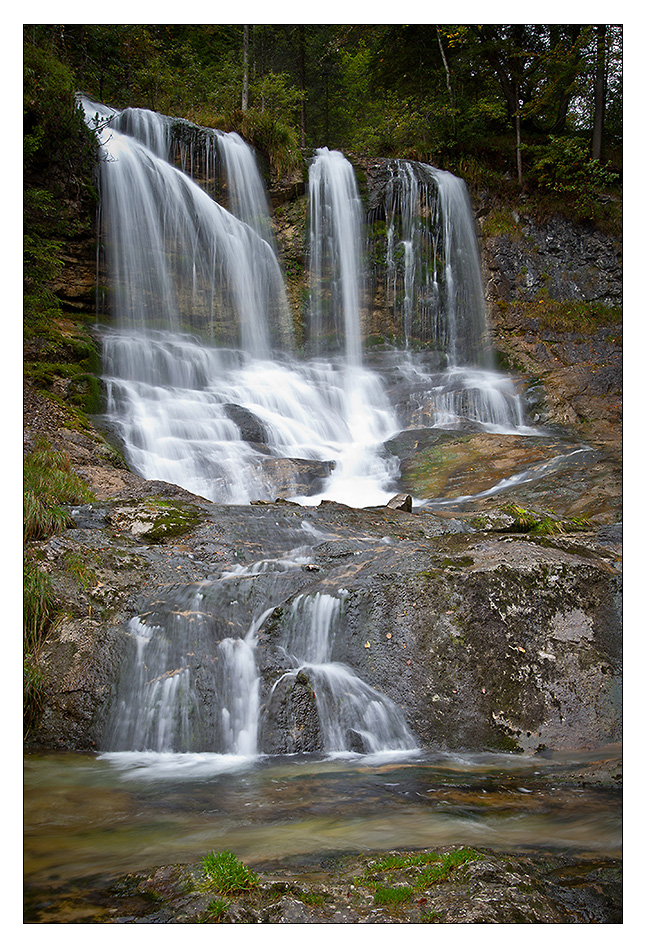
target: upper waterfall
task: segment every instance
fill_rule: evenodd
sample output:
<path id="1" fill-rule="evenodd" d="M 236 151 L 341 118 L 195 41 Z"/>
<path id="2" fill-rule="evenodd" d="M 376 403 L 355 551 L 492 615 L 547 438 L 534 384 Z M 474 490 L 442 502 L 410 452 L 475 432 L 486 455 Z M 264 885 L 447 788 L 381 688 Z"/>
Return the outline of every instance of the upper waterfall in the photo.
<path id="1" fill-rule="evenodd" d="M 108 123 L 101 133 L 101 194 L 104 240 L 112 294 L 112 315 L 118 326 L 139 330 L 152 329 L 202 332 L 220 343 L 237 347 L 256 357 L 268 357 L 274 347 L 284 351 L 291 346 L 291 327 L 282 274 L 274 250 L 261 233 L 210 198 L 190 177 L 169 163 L 168 121 L 146 110 L 102 111 L 86 101 L 86 115 L 98 114 L 103 124 Z"/>
<path id="2" fill-rule="evenodd" d="M 352 166 L 340 152 L 323 148 L 318 150 L 309 171 L 310 237 L 310 284 L 311 334 L 317 346 L 324 336 L 333 346 L 343 341 L 348 361 L 356 365 L 361 362 L 361 341 L 360 304 L 362 281 L 362 223 L 363 211 Z"/>
<path id="3" fill-rule="evenodd" d="M 432 345 L 444 354 L 450 367 L 471 366 L 492 367 L 478 245 L 469 196 L 464 182 L 452 174 L 420 162 L 395 160 L 388 163 L 388 175 L 383 186 L 378 213 L 383 214 L 386 228 L 384 278 L 386 303 L 392 315 L 395 329 L 407 346 L 414 342 Z"/>
<path id="4" fill-rule="evenodd" d="M 102 332 L 109 421 L 121 437 L 128 462 L 144 478 L 166 480 L 220 503 L 245 503 L 287 496 L 305 505 L 328 499 L 354 506 L 384 504 L 398 489 L 399 461 L 385 445 L 399 431 L 412 426 L 459 427 L 465 422 L 494 430 L 517 430 L 524 420 L 520 400 L 510 380 L 482 367 L 487 364 L 487 337 L 477 244 L 465 185 L 451 175 L 417 162 L 381 162 L 390 172 L 379 212 L 386 225 L 384 297 L 407 348 L 371 353 L 371 370 L 363 365 L 362 329 L 374 318 L 368 292 L 365 215 L 353 167 L 340 151 L 317 149 L 309 169 L 309 295 L 302 314 L 309 316 L 307 344 L 319 358 L 298 360 L 293 356 L 293 327 L 266 194 L 253 151 L 235 132 L 225 133 L 141 109 L 115 110 L 80 96 L 87 120 L 99 136 L 102 243 L 107 265 L 110 323 Z M 373 309 L 384 306 L 374 295 Z"/>

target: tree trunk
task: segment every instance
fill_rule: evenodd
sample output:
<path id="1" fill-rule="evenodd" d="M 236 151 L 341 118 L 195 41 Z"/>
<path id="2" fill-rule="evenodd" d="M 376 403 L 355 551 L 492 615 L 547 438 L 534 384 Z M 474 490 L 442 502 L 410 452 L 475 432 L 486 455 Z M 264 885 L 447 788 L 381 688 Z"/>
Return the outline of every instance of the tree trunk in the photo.
<path id="1" fill-rule="evenodd" d="M 446 83 L 449 95 L 452 112 L 452 125 L 453 133 L 455 136 L 456 130 L 456 120 L 454 95 L 451 83 L 451 76 L 448 64 L 443 46 L 439 29 L 437 27 L 437 37 L 446 76 Z"/>
<path id="2" fill-rule="evenodd" d="M 522 155 L 521 152 L 521 120 L 519 94 L 519 85 L 516 80 L 515 85 L 516 113 L 514 118 L 516 137 L 516 155 L 518 182 L 520 187 L 523 187 Z"/>
<path id="3" fill-rule="evenodd" d="M 591 149 L 591 157 L 600 161 L 602 154 L 603 134 L 606 91 L 606 25 L 597 25 L 596 30 L 596 64 L 594 94 L 594 116 Z"/>
<path id="4" fill-rule="evenodd" d="M 249 52 L 249 28 L 246 24 L 243 28 L 243 82 L 241 106 L 243 112 L 247 111 L 248 107 L 249 89 L 249 68 L 248 64 Z"/>
<path id="5" fill-rule="evenodd" d="M 306 103 L 305 99 L 306 85 L 306 66 L 305 43 L 305 28 L 302 24 L 299 28 L 299 62 L 300 84 L 300 90 L 302 94 L 301 105 L 300 125 L 301 141 L 301 148 L 305 150 L 306 144 Z"/>

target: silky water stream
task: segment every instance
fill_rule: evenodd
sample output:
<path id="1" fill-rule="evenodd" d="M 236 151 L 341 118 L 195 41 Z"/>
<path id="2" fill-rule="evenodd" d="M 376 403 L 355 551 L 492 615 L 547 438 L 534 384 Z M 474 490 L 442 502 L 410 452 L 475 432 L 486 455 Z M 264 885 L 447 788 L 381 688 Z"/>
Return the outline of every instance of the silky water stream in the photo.
<path id="1" fill-rule="evenodd" d="M 417 163 L 395 163 L 383 203 L 388 238 L 385 284 L 406 347 L 366 355 L 362 345 L 362 316 L 366 302 L 362 208 L 351 166 L 339 152 L 319 149 L 310 168 L 310 300 L 307 357 L 296 357 L 285 289 L 272 238 L 267 203 L 251 151 L 239 137 L 183 124 L 180 139 L 174 121 L 143 110 L 116 111 L 82 98 L 87 119 L 100 135 L 102 232 L 111 289 L 110 324 L 102 330 L 109 420 L 133 469 L 146 479 L 168 480 L 216 503 L 241 504 L 284 496 L 305 506 L 331 500 L 358 507 L 384 504 L 398 489 L 399 463 L 384 444 L 403 429 L 476 427 L 485 432 L 537 434 L 525 425 L 522 401 L 511 381 L 493 370 L 489 357 L 476 245 L 465 186 L 451 175 Z M 344 588 L 303 596 L 295 579 L 309 560 L 312 539 L 303 533 L 278 554 L 151 599 L 129 623 L 129 650 L 98 756 L 30 756 L 26 764 L 26 874 L 38 889 L 95 873 L 112 874 L 164 863 L 198 860 L 207 849 L 230 849 L 250 861 L 324 852 L 468 844 L 497 848 L 542 847 L 617 854 L 620 844 L 616 797 L 607 789 L 582 790 L 577 774 L 595 764 L 595 754 L 548 760 L 480 754 L 453 756 L 422 750 L 400 709 L 335 657 L 335 638 L 343 634 Z M 279 754 L 268 737 L 274 696 L 302 674 L 316 695 L 316 752 Z M 280 607 L 280 632 L 271 645 L 278 673 L 268 687 L 259 671 L 259 643 Z M 225 178 L 229 210 L 216 201 L 218 178 Z M 413 338 L 439 345 L 417 352 L 406 345 Z"/>

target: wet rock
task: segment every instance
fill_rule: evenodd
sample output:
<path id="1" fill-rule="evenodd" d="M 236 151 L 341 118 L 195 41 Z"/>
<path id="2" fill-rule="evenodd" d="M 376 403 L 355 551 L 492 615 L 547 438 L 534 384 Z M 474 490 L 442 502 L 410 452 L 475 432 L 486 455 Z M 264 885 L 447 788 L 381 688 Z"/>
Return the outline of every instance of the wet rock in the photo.
<path id="1" fill-rule="evenodd" d="M 206 923 L 271 924 L 618 924 L 622 923 L 622 863 L 618 858 L 500 853 L 483 849 L 464 851 L 469 861 L 453 868 L 437 881 L 423 882 L 423 873 L 445 856 L 462 855 L 456 846 L 445 853 L 391 851 L 387 853 L 347 854 L 333 858 L 322 852 L 300 866 L 298 859 L 257 867 L 259 885 L 250 891 L 223 896 L 207 888 L 199 866 L 170 866 L 107 880 L 98 875 L 85 889 L 54 893 L 60 902 L 53 908 L 51 882 L 45 899 L 31 892 L 27 922 L 59 921 L 168 924 Z M 392 890 L 403 887 L 403 899 L 378 901 L 378 889 L 370 884 L 373 879 Z M 375 873 L 372 869 L 386 858 L 404 868 Z M 217 897 L 222 903 L 222 910 L 214 917 L 209 904 Z M 432 857 L 427 865 L 417 862 L 424 853 Z"/>
<path id="2" fill-rule="evenodd" d="M 223 410 L 227 417 L 237 425 L 240 430 L 242 440 L 255 444 L 266 444 L 268 440 L 268 433 L 266 428 L 262 421 L 251 411 L 237 404 L 230 403 L 223 406 Z"/>
<path id="3" fill-rule="evenodd" d="M 323 744 L 313 685 L 305 672 L 285 672 L 271 687 L 265 701 L 262 730 L 259 741 L 262 752 L 273 754 L 284 754 L 323 751 Z"/>
<path id="4" fill-rule="evenodd" d="M 485 282 L 490 290 L 495 286 L 501 299 L 510 300 L 519 294 L 532 298 L 542 297 L 557 300 L 583 300 L 600 302 L 611 306 L 621 304 L 623 292 L 621 258 L 622 250 L 620 241 L 602 234 L 585 225 L 578 225 L 556 215 L 540 223 L 525 215 L 520 220 L 514 234 L 499 234 L 486 237 L 484 243 Z"/>
<path id="5" fill-rule="evenodd" d="M 410 494 L 400 493 L 391 498 L 386 505 L 388 508 L 408 512 L 412 512 L 412 498 Z"/>
<path id="6" fill-rule="evenodd" d="M 68 617 L 51 632 L 43 646 L 41 668 L 45 681 L 45 707 L 32 741 L 39 746 L 87 749 L 100 742 L 105 715 L 115 694 L 130 617 L 149 610 L 171 617 L 185 612 L 192 592 L 199 588 L 207 595 L 200 608 L 218 640 L 224 635 L 245 635 L 251 621 L 271 604 L 277 607 L 258 632 L 257 660 L 262 682 L 262 748 L 271 753 L 320 750 L 321 739 L 312 686 L 290 664 L 280 647 L 285 607 L 300 593 L 343 596 L 342 622 L 335 638 L 332 659 L 348 665 L 368 684 L 400 707 L 417 739 L 426 747 L 534 751 L 540 748 L 593 747 L 621 738 L 621 550 L 618 530 L 540 537 L 505 532 L 509 523 L 492 507 L 467 515 L 470 523 L 423 509 L 409 517 L 385 507 L 357 511 L 332 502 L 308 509 L 292 504 L 233 507 L 203 504 L 200 523 L 188 534 L 145 545 L 133 531 L 120 529 L 122 501 L 105 501 L 107 524 L 90 529 L 75 528 L 38 545 L 40 560 Z M 236 595 L 211 600 L 204 582 L 240 564 L 275 558 L 306 543 L 313 537 L 316 570 L 270 568 L 238 582 Z"/>
<path id="7" fill-rule="evenodd" d="M 267 484 L 273 499 L 284 496 L 304 495 L 309 496 L 315 495 L 321 492 L 326 481 L 331 474 L 336 464 L 332 461 L 321 461 L 305 459 L 267 457 L 259 460 L 259 468 L 261 476 Z"/>

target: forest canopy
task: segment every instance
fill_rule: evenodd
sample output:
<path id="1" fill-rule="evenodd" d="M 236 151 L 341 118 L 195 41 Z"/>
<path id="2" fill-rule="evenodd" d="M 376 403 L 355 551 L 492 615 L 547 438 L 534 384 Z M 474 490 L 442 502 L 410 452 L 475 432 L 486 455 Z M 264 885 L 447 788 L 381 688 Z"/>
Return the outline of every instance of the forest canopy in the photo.
<path id="1" fill-rule="evenodd" d="M 622 26 L 607 25 L 431 25 L 183 25 L 41 25 L 25 26 L 26 66 L 37 49 L 71 74 L 75 88 L 115 108 L 144 107 L 224 130 L 236 129 L 267 156 L 276 175 L 294 169 L 317 147 L 338 148 L 351 155 L 411 158 L 429 162 L 456 172 L 476 186 L 510 186 L 562 194 L 567 201 L 575 190 L 584 217 L 592 195 L 620 180 L 622 155 Z"/>

